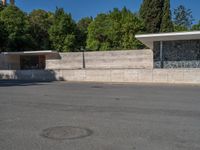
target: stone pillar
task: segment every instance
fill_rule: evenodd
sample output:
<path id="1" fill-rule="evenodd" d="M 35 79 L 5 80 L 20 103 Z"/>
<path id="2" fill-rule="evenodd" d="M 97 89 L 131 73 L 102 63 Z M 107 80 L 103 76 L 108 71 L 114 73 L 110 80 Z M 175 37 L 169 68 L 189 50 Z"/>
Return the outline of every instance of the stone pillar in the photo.
<path id="1" fill-rule="evenodd" d="M 160 60 L 161 68 L 165 67 L 164 66 L 163 57 L 163 41 L 160 41 Z"/>
<path id="2" fill-rule="evenodd" d="M 5 6 L 7 2 L 6 0 L 2 0 L 2 4 Z"/>

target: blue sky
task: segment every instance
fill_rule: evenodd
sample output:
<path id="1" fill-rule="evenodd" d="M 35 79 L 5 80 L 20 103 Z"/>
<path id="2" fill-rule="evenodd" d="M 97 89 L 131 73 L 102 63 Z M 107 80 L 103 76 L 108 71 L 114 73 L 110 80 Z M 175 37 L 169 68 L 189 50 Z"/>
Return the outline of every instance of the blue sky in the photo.
<path id="1" fill-rule="evenodd" d="M 107 12 L 112 9 L 116 7 L 117 8 L 121 8 L 125 6 L 134 12 L 138 11 L 142 2 L 142 0 L 16 0 L 16 5 L 25 11 L 28 12 L 32 11 L 34 9 L 39 9 L 37 8 L 43 9 L 49 11 L 54 11 L 56 7 L 63 7 L 66 11 L 71 13 L 73 17 L 76 21 L 83 17 L 89 16 L 93 16 L 94 17 L 99 13 L 103 12 Z M 199 8 L 200 4 L 200 0 L 171 0 L 171 5 L 172 9 L 177 7 L 178 5 L 182 4 L 188 8 L 190 8 L 196 21 L 200 20 L 200 12 Z"/>

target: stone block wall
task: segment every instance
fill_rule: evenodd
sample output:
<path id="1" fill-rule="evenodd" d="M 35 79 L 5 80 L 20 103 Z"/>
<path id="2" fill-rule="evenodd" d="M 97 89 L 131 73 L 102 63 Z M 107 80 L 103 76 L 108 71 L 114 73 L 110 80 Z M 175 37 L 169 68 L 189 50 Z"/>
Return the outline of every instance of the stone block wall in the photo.
<path id="1" fill-rule="evenodd" d="M 72 52 L 74 53 L 71 52 L 67 53 L 61 53 L 57 54 L 60 56 L 55 55 L 49 56 L 46 57 L 47 61 L 46 59 L 46 69 L 78 69 L 82 68 L 83 59 L 82 58 L 82 53 L 76 52 L 78 53 Z"/>
<path id="2" fill-rule="evenodd" d="M 85 58 L 85 62 L 86 68 L 91 69 L 99 68 L 97 69 L 113 68 L 153 68 L 153 55 L 152 50 L 128 50 L 126 51 L 116 51 L 86 52 L 84 54 Z M 79 69 L 83 68 L 83 54 L 82 52 L 79 52 L 75 53 L 60 53 L 60 58 L 47 58 L 46 65 L 46 69 Z"/>
<path id="3" fill-rule="evenodd" d="M 183 83 L 188 84 L 200 84 L 200 69 L 75 69 L 69 70 L 71 69 L 65 69 L 67 70 L 62 69 L 63 70 L 9 70 L 0 70 L 0 79 L 7 79 L 26 80 L 33 81 L 31 80 L 42 81 L 51 81 L 60 80 L 76 82 L 111 82 L 136 83 L 163 83 L 172 84 L 176 83 L 183 84 Z"/>
<path id="4" fill-rule="evenodd" d="M 113 82 L 134 83 L 173 83 L 171 84 L 177 83 L 181 84 L 183 83 L 188 84 L 186 83 L 193 84 L 200 84 L 200 69 L 104 69 L 100 70 L 92 69 L 87 69 L 85 70 L 60 70 L 60 76 L 61 74 L 63 80 L 70 81 L 78 81 L 83 82 L 81 81 L 92 82 Z"/>
<path id="5" fill-rule="evenodd" d="M 10 79 L 15 80 L 22 80 L 35 81 L 33 80 L 40 81 L 49 81 L 62 80 L 62 78 L 60 78 L 60 76 L 59 71 L 49 70 L 0 70 L 0 80 Z"/>
<path id="6" fill-rule="evenodd" d="M 153 54 L 151 50 L 130 50 L 128 51 L 118 51 L 100 52 L 88 52 L 85 54 L 86 64 L 86 68 L 153 68 L 153 64 L 152 58 L 153 60 Z"/>

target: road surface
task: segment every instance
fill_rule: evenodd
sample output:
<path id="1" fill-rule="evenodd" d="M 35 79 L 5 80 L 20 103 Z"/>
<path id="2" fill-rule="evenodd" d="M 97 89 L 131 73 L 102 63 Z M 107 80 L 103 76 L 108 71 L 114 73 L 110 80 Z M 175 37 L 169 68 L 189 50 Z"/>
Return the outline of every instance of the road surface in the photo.
<path id="1" fill-rule="evenodd" d="M 200 86 L 184 85 L 162 85 L 140 84 L 114 84 L 90 83 L 47 82 L 49 83 L 33 82 L 7 81 L 0 81 L 0 150 L 200 150 Z M 58 128 L 63 130 L 57 130 Z"/>

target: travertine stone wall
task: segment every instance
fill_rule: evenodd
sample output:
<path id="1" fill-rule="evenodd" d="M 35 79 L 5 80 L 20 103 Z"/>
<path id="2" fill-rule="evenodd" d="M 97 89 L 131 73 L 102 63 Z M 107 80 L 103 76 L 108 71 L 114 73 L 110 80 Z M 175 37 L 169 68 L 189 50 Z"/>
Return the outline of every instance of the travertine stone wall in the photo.
<path id="1" fill-rule="evenodd" d="M 163 52 L 164 68 L 200 68 L 200 40 L 183 40 L 181 41 L 164 41 L 163 44 Z M 157 62 L 153 64 L 155 68 L 160 68 L 160 42 L 155 42 L 153 51 L 154 53 L 154 62 Z"/>
<path id="2" fill-rule="evenodd" d="M 46 62 L 46 69 L 78 69 L 82 68 L 82 53 L 74 53 L 68 52 L 70 53 L 60 53 L 58 54 L 59 56 L 56 55 L 48 56 Z"/>
<path id="3" fill-rule="evenodd" d="M 133 82 L 140 83 L 185 83 L 196 84 L 200 84 L 200 69 L 105 69 L 99 70 L 93 69 L 89 69 L 87 70 L 60 70 L 60 76 L 61 74 L 63 80 L 70 81 L 78 81 L 105 82 L 128 82 L 135 83 Z"/>
<path id="4" fill-rule="evenodd" d="M 100 52 L 89 52 L 85 54 L 86 64 L 86 68 L 124 68 L 122 69 L 129 68 L 153 68 L 153 54 L 151 50 L 129 50 L 127 51 L 118 51 Z"/>
<path id="5" fill-rule="evenodd" d="M 69 70 L 71 69 L 68 69 L 64 70 L 16 70 L 18 71 L 12 70 L 0 70 L 0 79 L 7 79 L 30 80 L 37 80 L 41 81 L 60 80 L 80 82 L 110 82 L 139 83 L 179 83 L 200 84 L 200 69 L 77 69 Z"/>
<path id="6" fill-rule="evenodd" d="M 125 51 L 116 51 L 96 52 L 85 52 L 85 62 L 86 68 L 91 69 L 95 69 L 116 68 L 153 68 L 153 55 L 152 50 L 129 50 Z M 47 59 L 46 66 L 47 69 L 79 69 L 83 68 L 83 54 L 82 52 L 78 52 L 76 53 L 60 53 L 60 58 L 51 59 Z"/>
<path id="7" fill-rule="evenodd" d="M 21 80 L 28 80 L 33 81 L 31 80 L 44 81 L 49 81 L 62 80 L 62 78 L 60 78 L 60 74 L 59 71 L 49 70 L 0 70 L 0 80 L 8 79 Z"/>

